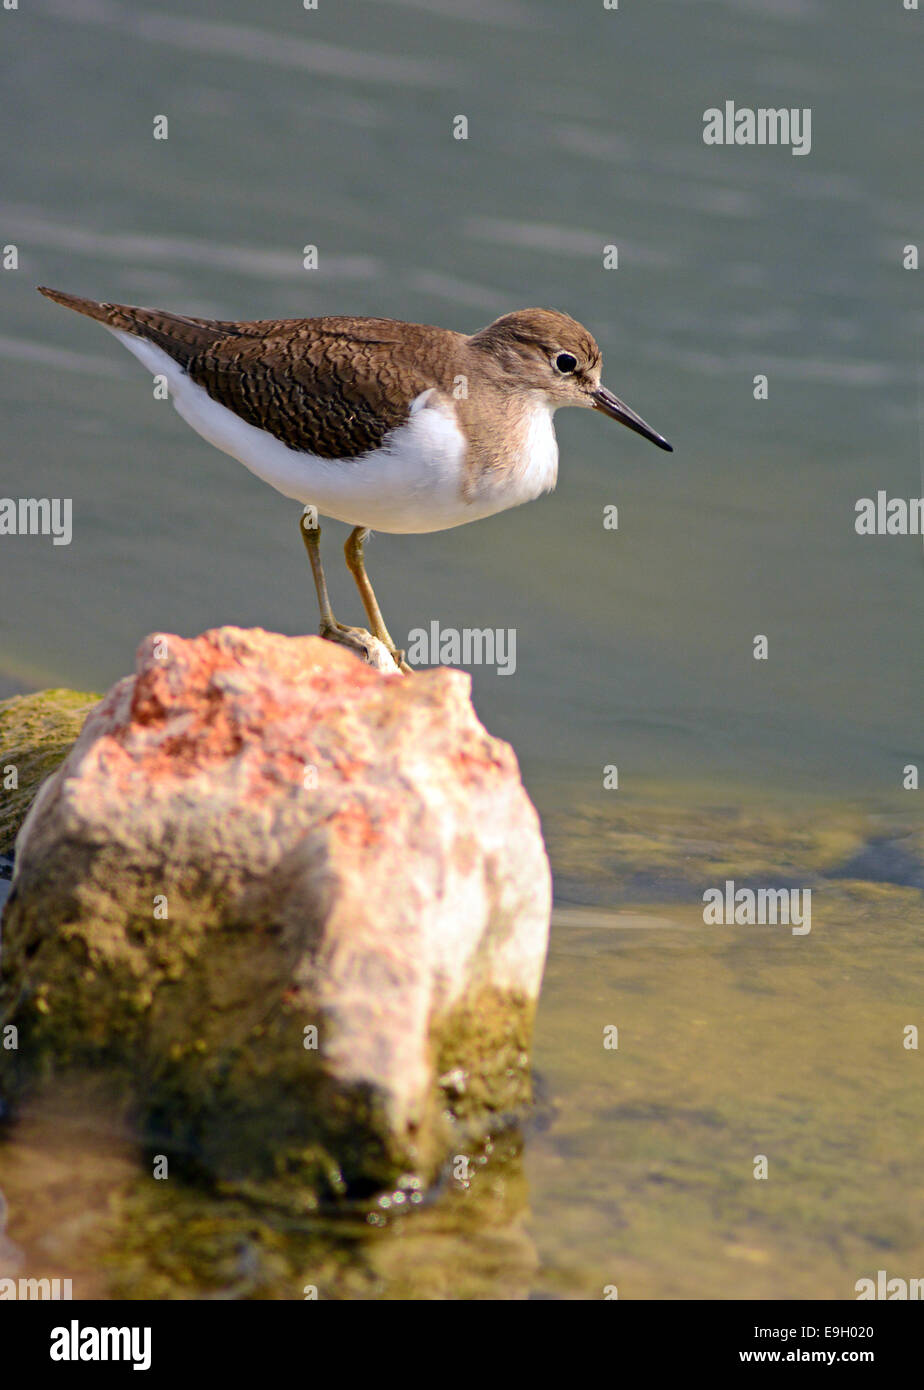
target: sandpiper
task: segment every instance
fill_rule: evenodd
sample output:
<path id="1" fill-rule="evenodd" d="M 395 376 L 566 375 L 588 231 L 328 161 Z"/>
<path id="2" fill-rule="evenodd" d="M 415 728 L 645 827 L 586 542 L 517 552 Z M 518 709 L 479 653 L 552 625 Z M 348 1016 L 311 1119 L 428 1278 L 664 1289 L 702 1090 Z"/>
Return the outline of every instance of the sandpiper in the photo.
<path id="1" fill-rule="evenodd" d="M 363 551 L 369 532 L 420 533 L 451 528 L 529 501 L 555 487 L 559 460 L 552 415 L 562 406 L 594 407 L 668 451 L 672 446 L 600 383 L 601 353 L 589 330 L 563 312 L 532 308 L 508 313 L 470 336 L 444 329 L 380 318 L 338 317 L 243 322 L 210 320 L 160 310 L 93 301 L 40 286 L 40 293 L 105 325 L 154 375 L 163 374 L 175 408 L 194 430 L 284 494 L 306 505 L 300 524 L 317 590 L 322 635 L 365 651 L 362 631 L 335 621 L 320 560 L 318 512 L 353 526 L 344 551 L 375 638 L 384 643 L 401 669 L 408 670 L 388 631 L 365 569 Z"/>

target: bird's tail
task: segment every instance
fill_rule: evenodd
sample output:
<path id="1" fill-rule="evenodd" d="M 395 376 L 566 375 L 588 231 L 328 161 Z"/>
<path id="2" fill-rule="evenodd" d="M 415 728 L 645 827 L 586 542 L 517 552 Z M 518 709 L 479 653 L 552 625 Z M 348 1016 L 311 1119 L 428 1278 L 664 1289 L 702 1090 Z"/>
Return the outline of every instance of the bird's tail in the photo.
<path id="1" fill-rule="evenodd" d="M 163 350 L 186 369 L 192 359 L 226 331 L 226 326 L 210 320 L 196 319 L 160 310 L 96 301 L 80 297 L 39 285 L 39 292 L 55 302 L 93 319 L 114 331 L 126 333 L 152 343 Z"/>
<path id="2" fill-rule="evenodd" d="M 133 320 L 131 307 L 99 302 L 87 298 L 83 298 L 44 286 L 38 286 L 39 292 L 53 301 L 98 321 L 109 327 L 138 334 L 142 332 L 140 324 Z"/>

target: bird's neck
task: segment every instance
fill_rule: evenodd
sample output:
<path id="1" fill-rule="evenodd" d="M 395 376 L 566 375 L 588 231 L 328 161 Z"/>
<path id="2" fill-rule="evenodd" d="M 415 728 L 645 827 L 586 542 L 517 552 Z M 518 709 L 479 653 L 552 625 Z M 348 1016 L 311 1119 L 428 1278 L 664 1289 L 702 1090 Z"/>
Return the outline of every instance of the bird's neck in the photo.
<path id="1" fill-rule="evenodd" d="M 467 441 L 466 467 L 468 476 L 467 492 L 473 498 L 501 491 L 523 493 L 521 500 L 528 500 L 554 488 L 557 477 L 558 452 L 553 423 L 553 411 L 545 394 L 540 391 L 513 391 L 498 385 L 481 393 L 476 404 L 471 397 L 458 402 L 459 419 Z"/>

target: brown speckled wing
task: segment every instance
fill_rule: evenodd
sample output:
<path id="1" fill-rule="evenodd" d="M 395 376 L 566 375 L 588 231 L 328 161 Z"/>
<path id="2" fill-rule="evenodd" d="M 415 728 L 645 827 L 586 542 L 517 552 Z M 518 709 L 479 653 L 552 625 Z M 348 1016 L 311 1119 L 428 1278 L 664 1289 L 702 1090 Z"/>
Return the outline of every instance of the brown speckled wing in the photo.
<path id="1" fill-rule="evenodd" d="M 166 350 L 211 397 L 251 425 L 264 430 L 293 449 L 331 459 L 356 457 L 379 447 L 387 434 L 407 419 L 412 399 L 435 382 L 425 372 L 403 360 L 402 341 L 390 321 L 321 319 L 233 324 L 191 320 L 184 322 L 148 311 L 141 324 L 147 337 Z"/>
<path id="2" fill-rule="evenodd" d="M 184 316 L 158 310 L 93 301 L 43 288 L 46 296 L 115 328 L 142 336 L 166 352 L 211 397 L 250 424 L 270 434 L 291 448 L 331 459 L 356 457 L 380 446 L 387 433 L 407 420 L 411 403 L 420 392 L 437 385 L 456 336 L 443 330 L 382 319 L 349 317 L 247 322 L 218 321 Z"/>

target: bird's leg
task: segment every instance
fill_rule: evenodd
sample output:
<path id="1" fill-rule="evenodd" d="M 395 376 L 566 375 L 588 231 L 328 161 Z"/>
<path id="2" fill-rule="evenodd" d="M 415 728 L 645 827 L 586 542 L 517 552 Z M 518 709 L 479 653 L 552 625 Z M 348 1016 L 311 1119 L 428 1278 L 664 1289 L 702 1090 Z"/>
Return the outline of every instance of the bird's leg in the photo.
<path id="1" fill-rule="evenodd" d="M 330 628 L 338 626 L 333 614 L 320 555 L 320 528 L 311 509 L 306 508 L 300 519 L 300 530 L 311 566 L 319 606 L 322 635 L 325 628 Z"/>
<path id="2" fill-rule="evenodd" d="M 369 533 L 368 528 L 358 526 L 353 529 L 345 545 L 344 550 L 346 563 L 357 585 L 373 635 L 387 647 L 402 672 L 408 673 L 412 670 L 404 660 L 404 653 L 398 650 L 386 626 L 365 568 L 364 559 L 364 546 Z"/>
<path id="3" fill-rule="evenodd" d="M 339 623 L 334 617 L 320 556 L 320 530 L 314 510 L 307 507 L 300 520 L 300 531 L 310 561 L 320 612 L 320 636 L 347 646 L 360 654 L 365 659 L 369 659 L 369 644 L 362 630 Z"/>
<path id="4" fill-rule="evenodd" d="M 365 568 L 363 555 L 365 542 L 369 534 L 369 529 L 358 526 L 354 528 L 345 544 L 344 551 L 346 563 L 357 585 L 373 634 L 394 652 L 395 646 L 386 627 Z"/>

